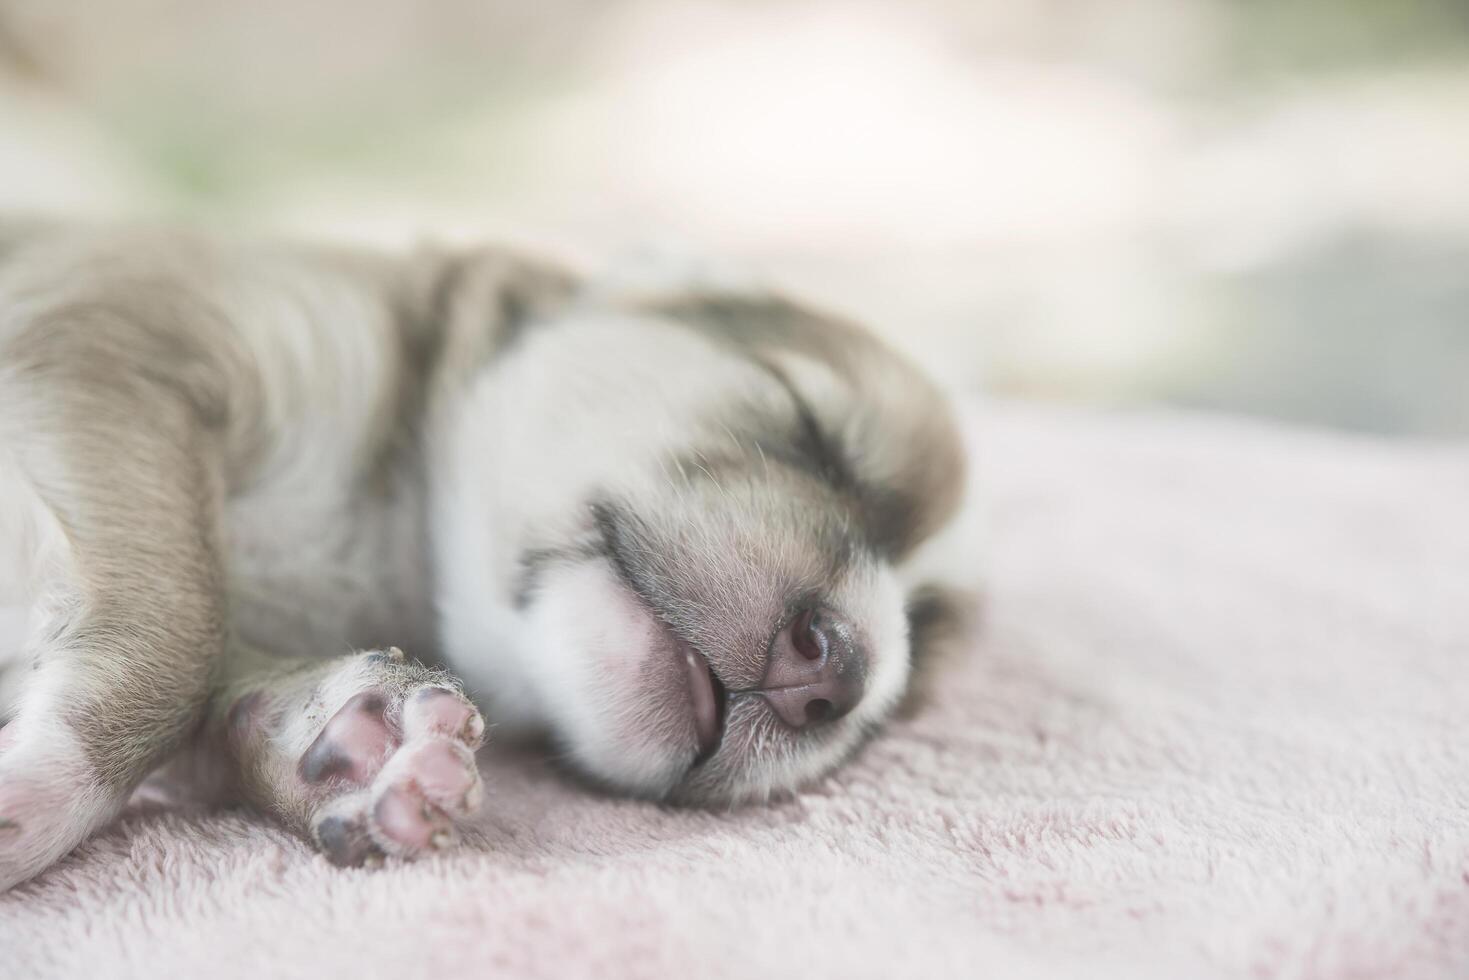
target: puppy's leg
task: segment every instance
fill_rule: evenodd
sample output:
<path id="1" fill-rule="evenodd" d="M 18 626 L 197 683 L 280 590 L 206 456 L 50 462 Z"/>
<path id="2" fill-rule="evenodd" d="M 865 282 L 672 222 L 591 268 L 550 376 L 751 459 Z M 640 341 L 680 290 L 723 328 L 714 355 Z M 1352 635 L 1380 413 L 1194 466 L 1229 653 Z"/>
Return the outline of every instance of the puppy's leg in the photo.
<path id="1" fill-rule="evenodd" d="M 201 720 L 226 630 L 216 531 L 219 489 L 206 434 L 185 399 L 114 361 L 102 362 L 60 342 L 79 336 L 59 326 L 19 353 L 14 338 L 0 356 L 0 502 L 16 508 L 7 524 L 25 524 L 8 544 L 21 543 L 26 634 L 11 670 L 22 678 L 0 739 L 0 890 L 30 877 L 60 858 L 115 814 L 145 775 L 184 741 Z"/>
<path id="2" fill-rule="evenodd" d="M 211 711 L 212 742 L 224 745 L 236 764 L 243 796 L 316 844 L 333 864 L 365 864 L 388 856 L 409 858 L 446 848 L 456 841 L 455 822 L 470 816 L 479 806 L 481 790 L 474 754 L 484 735 L 484 721 L 451 677 L 410 660 L 396 649 L 356 654 L 328 661 L 274 661 L 244 653 L 231 657 L 230 674 Z"/>

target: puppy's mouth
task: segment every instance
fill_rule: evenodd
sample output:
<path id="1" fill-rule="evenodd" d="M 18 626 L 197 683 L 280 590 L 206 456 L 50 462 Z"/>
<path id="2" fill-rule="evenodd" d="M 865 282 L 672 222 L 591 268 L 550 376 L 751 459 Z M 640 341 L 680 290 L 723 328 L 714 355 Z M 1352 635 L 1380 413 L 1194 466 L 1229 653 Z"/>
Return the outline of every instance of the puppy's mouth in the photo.
<path id="1" fill-rule="evenodd" d="M 697 743 L 697 752 L 690 768 L 696 768 L 713 756 L 718 749 L 724 735 L 728 697 L 725 686 L 713 671 L 707 659 L 692 646 L 681 642 L 680 650 L 686 671 Z"/>
<path id="2" fill-rule="evenodd" d="M 592 504 L 594 522 L 601 539 L 601 551 L 608 558 L 623 584 L 674 642 L 677 656 L 685 672 L 696 742 L 696 753 L 689 770 L 699 767 L 717 752 L 725 732 L 728 697 L 727 689 L 712 668 L 707 658 L 670 626 L 645 587 L 636 549 L 624 548 L 620 512 L 606 501 Z"/>

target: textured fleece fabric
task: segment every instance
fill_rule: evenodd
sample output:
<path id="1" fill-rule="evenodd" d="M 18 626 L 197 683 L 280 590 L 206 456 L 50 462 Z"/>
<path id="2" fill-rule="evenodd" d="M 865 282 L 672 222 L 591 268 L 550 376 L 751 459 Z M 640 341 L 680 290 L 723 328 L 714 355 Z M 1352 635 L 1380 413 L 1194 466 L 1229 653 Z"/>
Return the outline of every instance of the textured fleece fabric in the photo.
<path id="1" fill-rule="evenodd" d="M 104 978 L 639 977 L 1150 977 L 1469 978 L 1469 445 L 1380 442 L 1191 416 L 1104 416 L 1004 407 L 970 414 L 970 432 L 989 497 L 991 531 L 973 545 L 988 580 L 983 627 L 960 653 L 938 664 L 926 706 L 890 726 L 852 765 L 785 802 L 728 812 L 682 811 L 599 795 L 568 780 L 532 754 L 493 746 L 482 755 L 488 801 L 469 848 L 447 857 L 374 871 L 338 871 L 265 819 L 141 806 L 37 880 L 0 897 L 0 978 Z"/>

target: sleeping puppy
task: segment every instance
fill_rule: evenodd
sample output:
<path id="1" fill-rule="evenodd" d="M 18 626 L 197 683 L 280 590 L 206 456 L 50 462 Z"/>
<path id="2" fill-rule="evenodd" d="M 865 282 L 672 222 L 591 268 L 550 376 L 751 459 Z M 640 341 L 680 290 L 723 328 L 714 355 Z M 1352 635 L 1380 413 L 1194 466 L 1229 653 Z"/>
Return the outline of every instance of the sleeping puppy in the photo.
<path id="1" fill-rule="evenodd" d="M 579 772 L 616 791 L 675 802 L 726 805 L 790 790 L 840 764 L 894 709 L 909 682 L 913 586 L 903 569 L 957 508 L 964 470 L 958 436 L 943 399 L 909 364 L 860 329 L 772 296 L 693 293 L 599 300 L 567 271 L 499 250 L 395 256 L 218 240 L 175 231 L 99 231 L 0 222 L 0 719 L 0 889 L 38 874 L 116 814 L 143 778 L 171 758 L 226 782 L 235 795 L 280 819 L 342 865 L 445 849 L 483 795 L 473 757 L 489 717 L 502 733 L 548 733 Z"/>

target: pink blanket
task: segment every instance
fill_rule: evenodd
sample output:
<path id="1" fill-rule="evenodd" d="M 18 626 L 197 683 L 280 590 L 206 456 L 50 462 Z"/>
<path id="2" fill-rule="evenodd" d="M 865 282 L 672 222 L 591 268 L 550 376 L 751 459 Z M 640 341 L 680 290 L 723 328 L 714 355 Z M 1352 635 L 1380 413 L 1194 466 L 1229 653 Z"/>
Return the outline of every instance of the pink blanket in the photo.
<path id="1" fill-rule="evenodd" d="M 1105 418 L 1012 408 L 975 421 L 992 506 L 986 627 L 915 718 L 897 723 L 844 772 L 779 805 L 728 812 L 683 812 L 590 794 L 526 757 L 491 748 L 483 761 L 489 797 L 473 849 L 420 865 L 339 872 L 290 837 L 247 815 L 136 812 L 38 880 L 0 897 L 0 978 L 37 977 L 602 977 L 1469 977 L 1469 447 L 1390 444 L 1188 417 Z"/>

